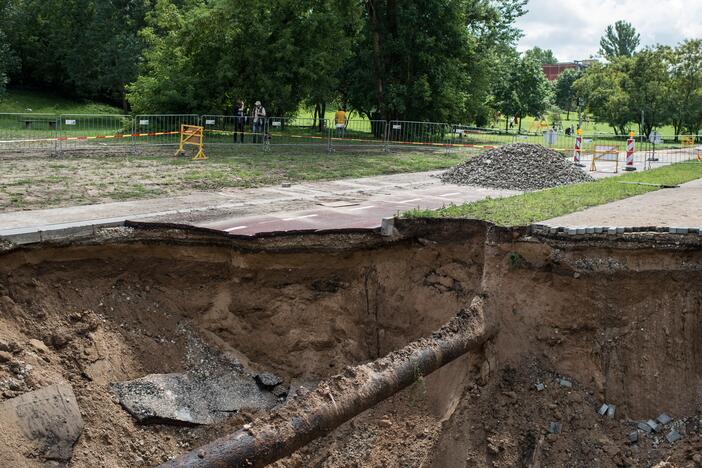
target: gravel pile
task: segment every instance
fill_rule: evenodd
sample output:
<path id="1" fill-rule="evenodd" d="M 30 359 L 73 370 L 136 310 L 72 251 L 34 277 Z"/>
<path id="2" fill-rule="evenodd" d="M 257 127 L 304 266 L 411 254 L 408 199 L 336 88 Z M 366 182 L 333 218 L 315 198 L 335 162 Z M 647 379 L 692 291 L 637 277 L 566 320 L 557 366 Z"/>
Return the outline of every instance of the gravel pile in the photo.
<path id="1" fill-rule="evenodd" d="M 494 188 L 528 191 L 593 180 L 590 176 L 557 152 L 539 145 L 522 143 L 516 143 L 503 146 L 486 152 L 470 159 L 448 170 L 439 177 L 443 182 L 464 185 L 475 185 Z"/>

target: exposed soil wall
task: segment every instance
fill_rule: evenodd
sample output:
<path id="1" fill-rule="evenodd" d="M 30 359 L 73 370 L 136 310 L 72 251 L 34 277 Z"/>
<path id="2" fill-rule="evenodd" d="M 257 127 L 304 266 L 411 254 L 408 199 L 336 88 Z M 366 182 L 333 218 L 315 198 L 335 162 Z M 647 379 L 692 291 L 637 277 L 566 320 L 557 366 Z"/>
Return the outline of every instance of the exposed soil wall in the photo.
<path id="1" fill-rule="evenodd" d="M 277 373 L 289 383 L 312 382 L 341 371 L 343 366 L 374 359 L 440 327 L 479 294 L 486 298 L 486 312 L 501 330 L 485 351 L 456 361 L 281 462 L 280 466 L 468 466 L 554 464 L 602 457 L 600 467 L 636 459 L 658 460 L 670 453 L 652 442 L 634 454 L 626 443 L 625 419 L 648 419 L 666 411 L 678 418 L 697 416 L 701 405 L 702 241 L 699 237 L 638 234 L 580 239 L 537 237 L 522 229 L 504 230 L 479 222 L 422 220 L 398 222 L 399 234 L 390 240 L 371 233 L 314 234 L 243 239 L 197 231 L 116 229 L 84 242 L 8 249 L 0 258 L 0 347 L 7 348 L 0 364 L 0 401 L 53 383 L 68 382 L 73 386 L 87 426 L 74 451 L 72 466 L 154 465 L 234 429 L 256 415 L 243 412 L 222 424 L 204 427 L 139 426 L 118 404 L 106 385 L 148 374 L 183 371 L 188 359 L 187 327 L 213 346 L 236 357 L 252 369 Z M 603 401 L 618 405 L 616 422 L 603 421 L 595 411 Z M 562 421 L 565 429 L 559 440 L 546 440 L 545 425 L 552 420 Z M 693 439 L 686 439 L 676 456 L 685 461 Z M 23 453 L 29 467 L 44 462 L 37 454 Z M 564 375 L 576 385 L 564 391 L 555 382 Z M 32 368 L 22 379 L 13 369 L 28 363 Z M 535 382 L 548 382 L 546 392 L 534 394 Z M 578 449 L 584 439 L 601 439 Z"/>

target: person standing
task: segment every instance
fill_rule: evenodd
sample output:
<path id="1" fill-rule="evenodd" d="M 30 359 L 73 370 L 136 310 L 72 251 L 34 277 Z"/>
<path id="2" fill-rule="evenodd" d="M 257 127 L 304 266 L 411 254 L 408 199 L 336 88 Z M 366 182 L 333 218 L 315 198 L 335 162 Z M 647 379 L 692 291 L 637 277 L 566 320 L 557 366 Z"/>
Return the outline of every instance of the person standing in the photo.
<path id="1" fill-rule="evenodd" d="M 239 100 L 234 110 L 234 143 L 238 142 L 237 141 L 237 133 L 240 137 L 240 142 L 244 144 L 244 137 L 245 121 L 246 119 L 244 103 L 243 101 Z"/>
<path id="2" fill-rule="evenodd" d="M 336 133 L 337 137 L 344 137 L 346 128 L 347 122 L 346 112 L 340 107 L 338 107 L 335 116 L 335 121 Z"/>
<path id="3" fill-rule="evenodd" d="M 262 135 L 265 130 L 265 126 L 266 110 L 262 105 L 261 101 L 256 101 L 252 113 L 253 122 L 252 127 L 254 143 L 258 143 L 262 142 Z"/>

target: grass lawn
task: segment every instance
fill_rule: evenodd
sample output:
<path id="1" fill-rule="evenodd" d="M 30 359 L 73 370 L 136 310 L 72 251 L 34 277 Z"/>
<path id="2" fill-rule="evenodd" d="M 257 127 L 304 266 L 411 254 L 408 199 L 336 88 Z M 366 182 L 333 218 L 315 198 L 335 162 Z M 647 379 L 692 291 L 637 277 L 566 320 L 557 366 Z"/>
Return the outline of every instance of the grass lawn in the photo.
<path id="1" fill-rule="evenodd" d="M 523 225 L 548 219 L 629 197 L 659 189 L 651 186 L 623 184 L 619 182 L 641 182 L 668 185 L 676 185 L 702 177 L 702 163 L 680 163 L 646 171 L 633 173 L 584 183 L 565 186 L 508 197 L 495 199 L 488 199 L 466 204 L 446 207 L 438 210 L 412 210 L 403 214 L 407 217 L 443 217 L 481 219 L 505 226 Z"/>
<path id="2" fill-rule="evenodd" d="M 81 102 L 72 100 L 48 93 L 33 90 L 9 89 L 4 97 L 0 101 L 0 113 L 25 113 L 27 109 L 32 109 L 33 114 L 43 113 L 52 114 L 123 114 L 122 110 L 113 106 L 106 104 L 90 102 Z"/>
<path id="3" fill-rule="evenodd" d="M 302 148 L 276 148 L 266 154 L 258 147 L 233 148 L 229 147 L 211 147 L 206 149 L 208 161 L 192 161 L 188 158 L 173 158 L 174 149 L 148 149 L 146 155 L 110 154 L 104 150 L 60 157 L 15 156 L 2 159 L 3 172 L 0 176 L 0 211 L 47 208 L 116 201 L 181 195 L 197 191 L 212 191 L 238 187 L 252 187 L 278 184 L 284 181 L 295 182 L 328 180 L 441 169 L 455 165 L 470 155 L 466 152 L 448 153 L 442 150 L 420 150 L 409 148 L 402 152 L 383 153 L 379 150 L 340 151 L 328 154 L 324 149 Z"/>

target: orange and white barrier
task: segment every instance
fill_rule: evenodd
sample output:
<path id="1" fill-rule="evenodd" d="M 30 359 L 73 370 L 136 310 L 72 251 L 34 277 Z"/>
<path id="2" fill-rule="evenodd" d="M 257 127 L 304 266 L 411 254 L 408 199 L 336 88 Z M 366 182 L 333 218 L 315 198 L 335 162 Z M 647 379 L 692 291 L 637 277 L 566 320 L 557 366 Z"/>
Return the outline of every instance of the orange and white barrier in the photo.
<path id="1" fill-rule="evenodd" d="M 581 166 L 580 159 L 581 161 L 582 145 L 582 130 L 578 128 L 577 135 L 575 141 L 575 146 L 573 156 L 573 158 L 575 165 Z"/>

